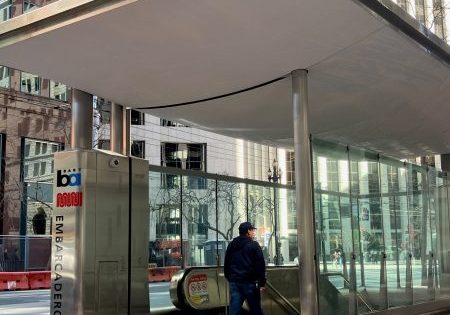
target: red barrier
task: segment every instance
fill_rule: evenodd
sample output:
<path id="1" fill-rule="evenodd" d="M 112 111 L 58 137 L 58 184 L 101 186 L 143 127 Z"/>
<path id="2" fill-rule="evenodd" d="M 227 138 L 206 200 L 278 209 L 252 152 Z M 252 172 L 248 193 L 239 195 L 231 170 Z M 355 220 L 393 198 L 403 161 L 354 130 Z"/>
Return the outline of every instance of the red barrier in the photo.
<path id="1" fill-rule="evenodd" d="M 177 266 L 173 266 L 169 267 L 165 267 L 169 269 L 168 270 L 170 278 L 178 271 L 181 270 L 181 267 Z"/>
<path id="2" fill-rule="evenodd" d="M 179 270 L 182 269 L 178 266 L 166 266 L 168 267 L 163 267 L 149 268 L 148 271 L 148 281 L 151 282 L 166 282 L 170 281 L 172 276 Z"/>
<path id="3" fill-rule="evenodd" d="M 26 272 L 0 272 L 0 291 L 13 290 L 19 289 L 20 290 L 25 290 L 29 289 L 28 277 L 28 273 Z"/>
<path id="4" fill-rule="evenodd" d="M 29 272 L 28 275 L 29 288 L 32 289 L 49 289 L 51 286 L 51 272 L 49 271 L 41 271 L 39 272 Z"/>

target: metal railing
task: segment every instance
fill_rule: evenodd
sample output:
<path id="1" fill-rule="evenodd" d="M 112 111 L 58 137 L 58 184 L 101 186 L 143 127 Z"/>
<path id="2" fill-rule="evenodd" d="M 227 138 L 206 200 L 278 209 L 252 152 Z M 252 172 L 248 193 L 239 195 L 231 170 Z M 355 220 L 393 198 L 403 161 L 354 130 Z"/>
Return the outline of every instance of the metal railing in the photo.
<path id="1" fill-rule="evenodd" d="M 293 315 L 300 315 L 300 311 L 282 294 L 268 281 L 266 283 L 266 289 L 268 294 L 271 295 L 272 300 L 285 310 L 288 314 Z"/>
<path id="2" fill-rule="evenodd" d="M 51 254 L 51 237 L 47 235 L 37 236 L 24 236 L 0 235 L 0 272 L 10 272 L 33 271 L 45 271 L 50 270 Z"/>

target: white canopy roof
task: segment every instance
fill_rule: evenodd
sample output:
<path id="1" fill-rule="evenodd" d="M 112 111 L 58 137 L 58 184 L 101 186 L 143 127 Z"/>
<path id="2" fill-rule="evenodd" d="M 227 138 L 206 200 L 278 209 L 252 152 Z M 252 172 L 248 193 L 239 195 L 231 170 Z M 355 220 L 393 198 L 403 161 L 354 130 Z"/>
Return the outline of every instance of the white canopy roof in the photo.
<path id="1" fill-rule="evenodd" d="M 92 0 L 62 0 L 3 23 L 0 29 L 0 63 L 66 83 L 71 86 L 131 107 L 140 108 L 149 113 L 222 134 L 282 146 L 292 146 L 293 135 L 290 72 L 296 69 L 307 69 L 309 73 L 309 93 L 312 133 L 317 136 L 377 150 L 386 154 L 401 157 L 450 152 L 450 68 L 446 63 L 355 0 L 215 0 L 122 0 L 106 1 Z M 151 109 L 153 107 L 201 100 L 249 88 L 287 75 L 287 77 L 270 84 L 226 97 L 177 107 Z M 447 53 L 449 48 L 440 44 Z"/>

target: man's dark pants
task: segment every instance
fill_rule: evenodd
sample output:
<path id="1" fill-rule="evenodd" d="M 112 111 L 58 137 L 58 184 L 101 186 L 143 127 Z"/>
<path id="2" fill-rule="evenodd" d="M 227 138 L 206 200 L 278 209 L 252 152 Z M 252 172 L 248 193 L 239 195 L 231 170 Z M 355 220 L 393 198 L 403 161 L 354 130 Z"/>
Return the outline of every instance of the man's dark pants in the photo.
<path id="1" fill-rule="evenodd" d="M 230 315 L 239 315 L 244 300 L 247 300 L 250 309 L 251 315 L 263 315 L 261 307 L 261 301 L 260 290 L 255 283 L 246 283 L 230 282 Z"/>

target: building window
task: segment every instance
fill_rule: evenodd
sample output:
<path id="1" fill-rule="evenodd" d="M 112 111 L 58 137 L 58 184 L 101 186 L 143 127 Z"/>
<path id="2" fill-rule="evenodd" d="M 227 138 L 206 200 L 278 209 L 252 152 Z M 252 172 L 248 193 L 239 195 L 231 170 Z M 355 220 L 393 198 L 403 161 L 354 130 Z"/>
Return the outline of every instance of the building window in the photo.
<path id="1" fill-rule="evenodd" d="M 144 159 L 145 157 L 145 141 L 141 140 L 133 140 L 131 146 L 131 155 L 137 157 Z"/>
<path id="2" fill-rule="evenodd" d="M 174 121 L 164 119 L 160 119 L 160 124 L 161 126 L 172 127 L 190 127 L 176 122 Z"/>
<path id="3" fill-rule="evenodd" d="M 161 143 L 161 165 L 163 166 L 174 167 L 184 169 L 206 171 L 206 144 L 190 143 Z"/>
<path id="4" fill-rule="evenodd" d="M 68 89 L 66 85 L 58 82 L 52 81 L 50 81 L 50 98 L 62 101 L 67 101 L 67 93 Z"/>
<path id="5" fill-rule="evenodd" d="M 32 1 L 23 1 L 23 13 L 26 13 L 31 11 L 39 7 L 38 6 L 38 5 Z"/>
<path id="6" fill-rule="evenodd" d="M 433 19 L 434 31 L 437 36 L 445 40 L 445 32 L 444 21 L 445 7 L 442 0 L 433 0 Z"/>
<path id="7" fill-rule="evenodd" d="M 99 139 L 98 142 L 98 149 L 105 150 L 110 150 L 111 145 L 110 144 L 110 140 L 108 139 Z"/>
<path id="8" fill-rule="evenodd" d="M 131 110 L 131 125 L 144 125 L 145 123 L 145 114 L 135 110 Z"/>
<path id="9" fill-rule="evenodd" d="M 416 0 L 415 4 L 416 18 L 418 21 L 424 25 L 425 25 L 426 21 L 426 16 L 425 5 L 424 0 Z"/>
<path id="10" fill-rule="evenodd" d="M 193 170 L 206 171 L 206 144 L 190 143 L 161 143 L 161 165 L 164 166 Z M 205 178 L 190 176 L 188 182 L 188 189 L 207 189 L 207 182 Z M 170 177 L 171 175 L 162 175 L 162 185 L 170 185 L 172 181 Z"/>
<path id="11" fill-rule="evenodd" d="M 41 143 L 39 142 L 35 142 L 35 155 L 39 155 L 41 152 Z"/>
<path id="12" fill-rule="evenodd" d="M 23 174 L 24 178 L 30 177 L 29 176 L 29 165 L 25 165 L 24 168 Z"/>
<path id="13" fill-rule="evenodd" d="M 10 86 L 10 79 L 9 68 L 4 66 L 0 66 L 0 87 L 7 88 L 11 87 Z"/>
<path id="14" fill-rule="evenodd" d="M 27 157 L 30 155 L 30 145 L 31 147 L 30 143 L 28 143 L 25 145 L 24 152 L 24 156 Z"/>
<path id="15" fill-rule="evenodd" d="M 291 185 L 295 185 L 295 157 L 294 152 L 287 152 L 286 157 L 287 157 L 286 170 L 286 178 L 287 184 Z"/>
<path id="16" fill-rule="evenodd" d="M 34 163 L 33 166 L 33 177 L 37 177 L 39 174 L 39 163 Z"/>
<path id="17" fill-rule="evenodd" d="M 100 122 L 100 123 L 104 124 L 108 124 L 110 123 L 111 103 L 102 98 L 97 97 L 95 98 L 96 100 L 95 107 L 99 114 Z"/>
<path id="18" fill-rule="evenodd" d="M 5 136 L 4 134 L 0 134 L 0 192 L 2 191 L 3 187 L 2 188 L 3 183 L 4 169 L 3 170 L 4 165 L 3 160 L 4 162 L 4 150 Z"/>
<path id="19" fill-rule="evenodd" d="M 41 94 L 40 93 L 41 87 L 41 78 L 36 75 L 24 72 L 22 72 L 21 75 L 21 92 L 37 95 Z"/>
<path id="20" fill-rule="evenodd" d="M 46 172 L 46 162 L 41 162 L 40 169 L 40 174 L 41 176 L 45 174 Z"/>
<path id="21" fill-rule="evenodd" d="M 12 17 L 12 0 L 0 0 L 0 22 L 6 21 Z"/>
<path id="22" fill-rule="evenodd" d="M 408 4 L 406 0 L 399 0 L 398 3 L 398 4 L 401 8 L 407 12 L 408 10 Z"/>
<path id="23" fill-rule="evenodd" d="M 53 180 L 53 153 L 62 150 L 63 146 L 60 144 L 53 142 L 39 141 L 32 139 L 25 138 L 22 147 L 23 152 L 22 169 L 23 180 L 26 182 L 37 180 L 41 182 L 48 182 Z M 51 171 L 49 173 L 46 165 L 52 165 Z M 29 176 L 34 177 L 30 180 Z"/>

